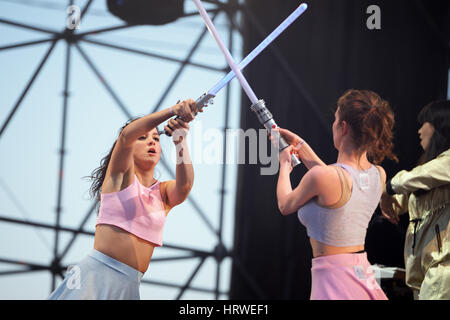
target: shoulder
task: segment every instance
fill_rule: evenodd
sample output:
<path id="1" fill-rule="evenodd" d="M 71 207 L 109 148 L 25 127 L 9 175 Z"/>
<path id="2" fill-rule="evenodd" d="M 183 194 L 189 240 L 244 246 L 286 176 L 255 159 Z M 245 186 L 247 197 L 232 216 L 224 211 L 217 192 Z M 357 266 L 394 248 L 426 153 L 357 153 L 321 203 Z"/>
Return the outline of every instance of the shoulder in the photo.
<path id="1" fill-rule="evenodd" d="M 332 165 L 323 166 L 317 165 L 313 167 L 305 174 L 305 178 L 307 175 L 309 179 L 317 185 L 328 184 L 334 180 L 338 181 L 339 177 L 336 166 Z"/>
<path id="2" fill-rule="evenodd" d="M 441 153 L 434 159 L 431 161 L 435 160 L 435 162 L 441 163 L 445 163 L 447 164 L 450 160 L 450 149 L 447 150 Z"/>
<path id="3" fill-rule="evenodd" d="M 386 173 L 384 169 L 380 166 L 376 165 L 374 165 L 378 171 L 380 175 L 380 177 L 383 183 L 386 183 Z"/>
<path id="4" fill-rule="evenodd" d="M 440 154 L 440 155 L 437 156 L 440 157 L 450 157 L 450 148 L 448 149 Z"/>
<path id="5" fill-rule="evenodd" d="M 332 165 L 322 166 L 315 166 L 310 169 L 308 173 L 310 180 L 302 187 L 308 187 L 313 194 L 313 195 L 318 197 L 317 200 L 318 204 L 326 206 L 333 204 L 339 201 L 342 183 L 343 183 L 341 179 L 351 179 L 351 177 L 345 177 L 344 169 L 340 174 L 340 166 Z"/>
<path id="6" fill-rule="evenodd" d="M 308 171 L 313 175 L 317 177 L 321 177 L 329 175 L 336 171 L 335 165 L 317 165 L 313 167 Z"/>

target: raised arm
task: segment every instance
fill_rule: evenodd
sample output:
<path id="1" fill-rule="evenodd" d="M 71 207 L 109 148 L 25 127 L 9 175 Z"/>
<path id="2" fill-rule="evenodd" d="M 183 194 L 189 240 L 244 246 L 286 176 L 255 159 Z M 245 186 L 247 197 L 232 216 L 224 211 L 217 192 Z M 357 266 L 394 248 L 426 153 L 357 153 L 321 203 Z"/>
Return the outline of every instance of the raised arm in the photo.
<path id="1" fill-rule="evenodd" d="M 429 190 L 450 183 L 450 148 L 434 159 L 409 171 L 404 170 L 397 173 L 392 179 L 387 182 L 386 188 L 387 194 L 403 194 L 407 195 L 420 189 L 423 190 Z"/>
<path id="2" fill-rule="evenodd" d="M 281 135 L 286 141 L 288 143 L 293 146 L 295 154 L 296 154 L 308 169 L 310 169 L 316 165 L 323 166 L 327 165 L 322 161 L 308 144 L 301 138 L 297 135 L 286 129 L 278 128 L 278 130 Z"/>
<path id="3" fill-rule="evenodd" d="M 330 169 L 326 166 L 316 166 L 310 170 L 305 174 L 296 188 L 293 191 L 290 180 L 290 173 L 292 169 L 290 159 L 290 153 L 294 148 L 290 146 L 280 153 L 280 168 L 277 186 L 277 197 L 279 209 L 282 215 L 288 215 L 294 212 L 314 197 L 319 197 L 328 192 L 327 188 L 330 188 Z"/>
<path id="4" fill-rule="evenodd" d="M 194 118 L 193 114 L 196 110 L 196 105 L 194 100 L 188 99 L 164 110 L 159 111 L 140 118 L 132 122 L 123 129 L 114 147 L 108 168 L 109 174 L 113 177 L 120 175 L 130 170 L 133 165 L 133 153 L 132 151 L 134 143 L 137 139 L 156 127 L 163 122 L 173 116 L 179 116 L 186 121 L 190 121 Z"/>
<path id="5" fill-rule="evenodd" d="M 193 185 L 194 177 L 194 173 L 187 142 L 187 135 L 189 128 L 189 124 L 179 119 L 171 119 L 169 122 L 169 127 L 166 127 L 166 131 L 172 135 L 174 143 L 176 147 L 176 179 L 165 182 L 165 186 L 166 204 L 171 208 L 183 202 L 189 194 Z"/>

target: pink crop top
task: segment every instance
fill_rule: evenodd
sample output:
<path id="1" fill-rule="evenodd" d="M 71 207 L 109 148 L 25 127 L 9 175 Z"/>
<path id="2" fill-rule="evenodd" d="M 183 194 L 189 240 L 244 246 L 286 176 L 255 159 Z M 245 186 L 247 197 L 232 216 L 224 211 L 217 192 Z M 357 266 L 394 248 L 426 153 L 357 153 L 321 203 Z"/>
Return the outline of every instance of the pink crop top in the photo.
<path id="1" fill-rule="evenodd" d="M 111 193 L 101 194 L 101 198 L 99 214 L 97 220 L 96 225 L 103 224 L 114 225 L 131 233 L 138 237 L 153 243 L 158 246 L 162 246 L 162 236 L 164 224 L 166 220 L 166 215 L 162 198 L 160 192 L 160 182 L 158 181 L 150 187 L 146 187 L 140 183 L 135 174 L 135 179 L 131 185 L 120 191 Z"/>

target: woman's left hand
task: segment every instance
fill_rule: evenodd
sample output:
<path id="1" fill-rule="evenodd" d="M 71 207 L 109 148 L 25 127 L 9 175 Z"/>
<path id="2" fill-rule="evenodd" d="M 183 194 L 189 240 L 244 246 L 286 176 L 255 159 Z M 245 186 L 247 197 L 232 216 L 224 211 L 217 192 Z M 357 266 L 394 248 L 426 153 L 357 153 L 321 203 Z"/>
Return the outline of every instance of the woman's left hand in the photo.
<path id="1" fill-rule="evenodd" d="M 174 144 L 176 145 L 180 143 L 186 139 L 188 132 L 190 127 L 188 123 L 184 121 L 180 118 L 172 118 L 164 128 L 167 133 L 171 136 L 172 136 Z"/>
<path id="2" fill-rule="evenodd" d="M 292 145 L 291 145 L 282 150 L 279 154 L 280 169 L 283 166 L 287 166 L 289 169 L 289 174 L 292 170 L 291 157 L 294 151 L 294 149 Z"/>

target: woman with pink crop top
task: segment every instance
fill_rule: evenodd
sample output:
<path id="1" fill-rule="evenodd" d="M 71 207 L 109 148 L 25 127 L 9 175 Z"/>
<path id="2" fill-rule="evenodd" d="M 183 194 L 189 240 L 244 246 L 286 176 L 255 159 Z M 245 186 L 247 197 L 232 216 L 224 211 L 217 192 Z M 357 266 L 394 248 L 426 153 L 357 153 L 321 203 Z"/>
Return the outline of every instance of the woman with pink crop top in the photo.
<path id="1" fill-rule="evenodd" d="M 398 161 L 393 153 L 392 134 L 394 116 L 387 101 L 380 98 L 378 94 L 365 90 L 349 90 L 338 100 L 334 123 L 332 127 L 334 146 L 338 151 L 337 164 L 327 165 L 318 157 L 307 143 L 294 133 L 282 128 L 277 129 L 272 134 L 273 140 L 279 132 L 290 145 L 279 155 L 280 169 L 277 187 L 278 206 L 283 216 L 297 211 L 300 222 L 306 226 L 313 253 L 311 299 L 361 300 L 370 299 L 388 299 L 376 281 L 364 250 L 364 244 L 367 226 L 379 202 L 385 183 L 386 176 L 382 167 L 371 164 L 378 164 L 386 157 Z M 291 165 L 290 158 L 294 152 L 309 170 L 303 177 L 297 187 L 293 191 L 290 180 Z"/>
<path id="2" fill-rule="evenodd" d="M 78 264 L 68 270 L 64 280 L 56 290 L 51 294 L 50 299 L 139 299 L 139 286 L 141 278 L 148 267 L 155 247 L 162 246 L 162 233 L 167 214 L 173 207 L 182 203 L 187 197 L 193 184 L 194 174 L 189 154 L 186 137 L 189 127 L 188 123 L 193 119 L 198 110 L 194 100 L 188 99 L 169 108 L 128 122 L 121 130 L 119 136 L 107 156 L 102 159 L 100 167 L 93 171 L 92 178 L 91 194 L 100 201 L 99 213 L 96 225 L 94 248 L 90 254 Z M 161 157 L 161 148 L 157 126 L 175 115 L 179 117 L 170 119 L 165 129 L 168 134 L 172 135 L 177 154 L 176 171 L 176 179 L 162 182 L 154 179 L 154 170 Z"/>

